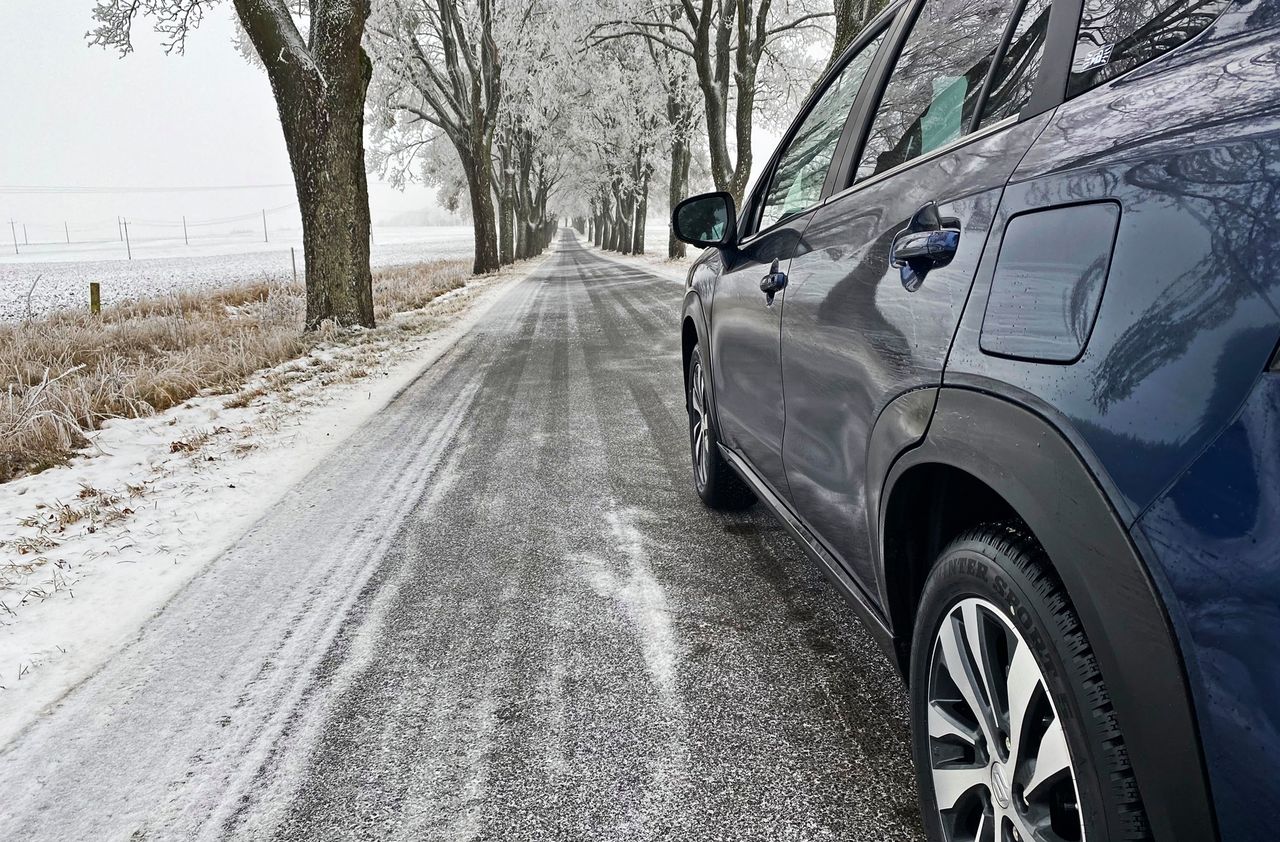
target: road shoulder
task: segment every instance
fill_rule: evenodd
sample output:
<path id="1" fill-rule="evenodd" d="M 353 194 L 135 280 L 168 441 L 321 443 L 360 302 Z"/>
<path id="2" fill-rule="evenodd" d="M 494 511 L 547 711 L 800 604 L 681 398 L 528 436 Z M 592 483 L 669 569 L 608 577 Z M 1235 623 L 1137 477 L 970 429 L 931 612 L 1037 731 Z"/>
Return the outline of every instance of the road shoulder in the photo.
<path id="1" fill-rule="evenodd" d="M 16 534 L 0 548 L 0 566 L 13 573 L 10 587 L 0 589 L 0 749 L 135 637 L 139 628 L 300 482 L 312 469 L 453 348 L 518 283 L 543 264 L 539 257 L 440 297 L 395 329 L 347 355 L 342 348 L 323 348 L 257 376 L 244 390 L 253 394 L 255 382 L 274 389 L 240 407 L 226 395 L 201 396 L 153 417 L 110 421 L 92 435 L 91 450 L 62 467 L 0 485 L 0 522 Z"/>
<path id="2" fill-rule="evenodd" d="M 638 269 L 654 276 L 683 284 L 698 254 L 693 254 L 683 259 L 670 259 L 658 254 L 625 255 L 601 249 L 572 229 L 566 229 L 575 237 L 579 246 L 592 255 L 629 269 Z"/>

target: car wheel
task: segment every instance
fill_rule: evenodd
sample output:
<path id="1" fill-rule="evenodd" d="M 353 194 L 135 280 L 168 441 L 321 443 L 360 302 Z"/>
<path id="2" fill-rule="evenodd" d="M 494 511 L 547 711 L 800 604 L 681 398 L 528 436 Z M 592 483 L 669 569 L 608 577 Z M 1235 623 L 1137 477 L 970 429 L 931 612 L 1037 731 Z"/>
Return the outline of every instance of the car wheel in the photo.
<path id="1" fill-rule="evenodd" d="M 915 624 L 910 668 L 913 744 L 923 817 L 931 839 L 942 842 L 1060 842 L 1150 839 L 1126 748 L 1104 682 L 1080 623 L 1037 542 L 1017 527 L 990 525 L 963 534 L 943 551 L 927 578 Z"/>
<path id="2" fill-rule="evenodd" d="M 713 509 L 736 510 L 752 505 L 755 497 L 742 480 L 725 461 L 719 450 L 718 439 L 711 417 L 707 397 L 707 382 L 699 346 L 695 345 L 691 352 L 686 378 L 690 444 L 695 487 L 703 502 Z"/>

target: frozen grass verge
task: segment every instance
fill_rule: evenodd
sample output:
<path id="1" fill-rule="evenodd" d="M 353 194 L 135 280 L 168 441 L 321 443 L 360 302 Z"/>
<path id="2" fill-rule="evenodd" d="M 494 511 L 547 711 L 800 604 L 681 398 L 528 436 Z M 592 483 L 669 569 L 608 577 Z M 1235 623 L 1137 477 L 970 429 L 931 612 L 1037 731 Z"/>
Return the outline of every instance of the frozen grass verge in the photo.
<path id="1" fill-rule="evenodd" d="M 0 324 L 0 483 L 62 463 L 88 443 L 84 433 L 97 429 L 106 419 L 139 417 L 161 412 L 200 394 L 237 393 L 229 400 L 250 402 L 254 396 L 239 390 L 254 373 L 296 358 L 322 343 L 357 343 L 371 341 L 379 332 L 399 329 L 395 314 L 420 309 L 436 297 L 465 285 L 469 272 L 468 260 L 443 260 L 374 270 L 375 314 L 382 327 L 375 332 L 326 330 L 304 335 L 301 330 L 305 302 L 301 286 L 268 281 L 236 285 L 213 291 L 177 293 L 159 298 L 140 300 L 104 309 L 100 316 L 62 311 L 14 324 Z M 343 371 L 347 379 L 360 376 L 359 370 Z"/>

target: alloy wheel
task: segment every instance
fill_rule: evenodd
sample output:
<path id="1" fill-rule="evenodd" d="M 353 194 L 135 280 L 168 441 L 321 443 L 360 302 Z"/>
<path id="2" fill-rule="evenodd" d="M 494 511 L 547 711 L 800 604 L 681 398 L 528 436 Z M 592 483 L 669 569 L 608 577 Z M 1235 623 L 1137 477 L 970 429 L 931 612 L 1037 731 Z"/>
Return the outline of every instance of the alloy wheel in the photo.
<path id="1" fill-rule="evenodd" d="M 949 842 L 1075 842 L 1084 838 L 1075 773 L 1063 726 L 1034 653 L 1007 617 L 993 603 L 973 597 L 960 600 L 944 616 L 934 641 L 929 671 L 928 708 L 930 773 L 942 827 Z"/>
<path id="2" fill-rule="evenodd" d="M 705 382 L 701 361 L 695 358 L 690 377 L 690 436 L 692 457 L 698 488 L 703 490 L 707 485 L 710 463 L 710 441 L 706 405 Z"/>

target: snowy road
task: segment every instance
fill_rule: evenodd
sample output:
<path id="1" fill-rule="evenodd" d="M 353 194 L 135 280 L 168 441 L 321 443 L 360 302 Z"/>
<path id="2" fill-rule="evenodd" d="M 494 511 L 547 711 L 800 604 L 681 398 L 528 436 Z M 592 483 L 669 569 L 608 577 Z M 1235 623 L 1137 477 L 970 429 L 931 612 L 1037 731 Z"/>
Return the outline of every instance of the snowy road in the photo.
<path id="1" fill-rule="evenodd" d="M 698 505 L 688 474 L 676 323 L 681 286 L 607 260 L 563 240 L 541 269 L 511 289 L 482 323 L 410 387 L 152 619 L 129 647 L 0 752 L 0 839 L 47 839 L 807 839 L 919 839 L 901 686 L 850 610 L 767 514 L 716 515 Z"/>

